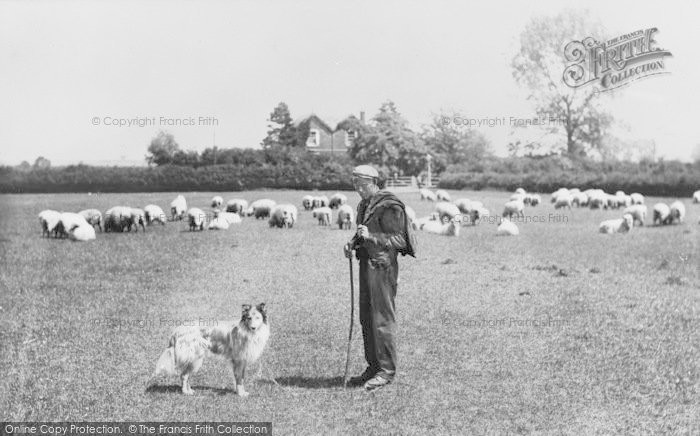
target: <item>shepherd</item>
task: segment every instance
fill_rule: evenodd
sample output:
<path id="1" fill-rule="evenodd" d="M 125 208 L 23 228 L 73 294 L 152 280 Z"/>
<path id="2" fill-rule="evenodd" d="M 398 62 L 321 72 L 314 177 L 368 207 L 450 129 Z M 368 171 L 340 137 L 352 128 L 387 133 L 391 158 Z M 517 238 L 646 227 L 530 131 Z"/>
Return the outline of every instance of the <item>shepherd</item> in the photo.
<path id="1" fill-rule="evenodd" d="M 364 351 L 367 367 L 362 374 L 350 379 L 349 386 L 363 386 L 368 391 L 380 389 L 392 382 L 396 374 L 396 338 L 395 299 L 397 291 L 398 267 L 397 257 L 398 253 L 415 257 L 415 247 L 416 243 L 405 213 L 405 205 L 393 193 L 379 189 L 384 186 L 377 170 L 368 165 L 361 165 L 354 168 L 352 175 L 353 186 L 362 199 L 358 206 L 356 219 L 357 231 L 352 240 L 344 246 L 345 257 L 351 258 L 353 249 L 359 262 L 359 276 L 360 292 L 359 299 L 360 315 L 364 344 Z"/>

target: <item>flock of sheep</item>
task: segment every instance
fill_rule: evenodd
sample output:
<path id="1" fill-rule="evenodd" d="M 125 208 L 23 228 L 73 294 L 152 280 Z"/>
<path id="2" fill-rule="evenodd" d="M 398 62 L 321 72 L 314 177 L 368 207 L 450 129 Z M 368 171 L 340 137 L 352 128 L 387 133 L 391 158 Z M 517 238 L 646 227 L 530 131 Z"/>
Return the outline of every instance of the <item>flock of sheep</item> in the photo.
<path id="1" fill-rule="evenodd" d="M 80 241 L 88 241 L 96 238 L 95 227 L 104 232 L 138 232 L 139 226 L 145 232 L 147 225 L 158 223 L 165 225 L 166 221 L 187 220 L 190 231 L 209 229 L 214 230 L 225 230 L 234 224 L 240 224 L 243 217 L 254 217 L 258 219 L 267 219 L 270 227 L 292 228 L 299 217 L 297 206 L 290 204 L 278 204 L 272 199 L 259 199 L 249 204 L 246 200 L 237 198 L 228 201 L 225 205 L 222 196 L 213 197 L 211 203 L 212 212 L 207 213 L 201 208 L 193 207 L 188 209 L 186 200 L 181 194 L 170 203 L 170 217 L 157 205 L 149 204 L 142 209 L 125 206 L 114 206 L 102 214 L 98 209 L 88 209 L 76 213 L 45 210 L 38 215 L 43 235 Z M 635 193 L 628 195 L 621 191 L 610 195 L 599 189 L 584 190 L 562 188 L 551 194 L 551 201 L 556 209 L 578 207 L 587 207 L 593 209 L 623 209 L 621 218 L 602 221 L 599 226 L 600 233 L 627 233 L 636 225 L 644 225 L 648 212 L 643 194 Z M 407 217 L 413 229 L 446 236 L 459 236 L 461 225 L 474 224 L 492 216 L 480 201 L 463 198 L 452 201 L 449 194 L 443 190 L 431 191 L 427 189 L 420 189 L 420 199 L 436 202 L 434 212 L 428 216 L 419 218 L 410 206 L 406 206 Z M 322 226 L 329 226 L 334 222 L 342 229 L 351 229 L 354 221 L 354 210 L 347 202 L 347 195 L 337 193 L 330 197 L 305 195 L 301 202 L 303 209 L 312 213 L 312 217 Z M 519 187 L 505 203 L 502 216 L 496 217 L 499 224 L 496 230 L 496 235 L 519 235 L 519 230 L 512 217 L 524 217 L 525 206 L 538 206 L 542 201 L 540 195 L 528 193 Z M 676 201 L 669 205 L 658 203 L 653 206 L 652 224 L 665 225 L 683 222 L 687 211 L 682 201 Z M 700 203 L 700 191 L 693 193 L 693 203 Z M 333 209 L 337 209 L 335 222 L 333 218 Z"/>

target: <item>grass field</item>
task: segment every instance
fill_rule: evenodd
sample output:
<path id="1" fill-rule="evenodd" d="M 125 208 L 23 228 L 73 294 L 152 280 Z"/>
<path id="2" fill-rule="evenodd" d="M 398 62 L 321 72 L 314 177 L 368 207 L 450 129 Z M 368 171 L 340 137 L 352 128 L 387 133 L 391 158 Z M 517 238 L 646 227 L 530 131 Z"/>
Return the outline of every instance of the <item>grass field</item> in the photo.
<path id="1" fill-rule="evenodd" d="M 463 228 L 458 239 L 419 233 L 418 259 L 401 258 L 398 296 L 399 352 L 397 382 L 376 393 L 342 389 L 349 311 L 348 262 L 341 249 L 353 232 L 319 227 L 309 212 L 300 211 L 300 221 L 290 230 L 270 229 L 265 221 L 248 218 L 228 231 L 188 232 L 186 222 L 151 226 L 143 234 L 99 234 L 95 242 L 77 243 L 40 237 L 37 213 L 46 208 L 75 212 L 92 206 L 103 211 L 112 206 L 158 204 L 166 211 L 174 193 L 130 194 L 0 195 L 0 252 L 2 256 L 0 314 L 1 355 L 0 408 L 3 420 L 272 421 L 275 434 L 611 434 L 700 434 L 700 207 L 685 199 L 688 218 L 683 225 L 636 228 L 628 235 L 602 235 L 596 231 L 601 220 L 618 217 L 622 212 L 579 209 L 555 213 L 547 195 L 543 205 L 525 210 L 528 216 L 541 216 L 544 222 L 521 223 L 518 237 L 495 237 L 495 223 Z M 162 380 L 152 389 L 145 388 L 174 323 L 208 323 L 239 318 L 240 304 L 264 302 L 268 305 L 272 335 L 259 373 L 250 372 L 247 388 L 251 395 L 246 400 L 233 395 L 232 371 L 222 359 L 210 358 L 191 381 L 196 396 L 181 396 L 177 380 Z M 224 193 L 224 199 L 242 197 L 251 200 L 266 197 L 300 205 L 304 191 Z M 491 211 L 499 213 L 509 193 L 463 191 L 451 195 L 482 200 Z M 361 333 L 357 321 L 353 345 L 353 374 L 364 370 Z M 421 216 L 429 214 L 434 204 L 418 201 L 418 194 L 400 194 Z M 188 205 L 205 209 L 214 193 L 188 193 Z M 360 197 L 348 192 L 353 207 Z M 669 199 L 647 198 L 650 208 L 656 201 Z"/>

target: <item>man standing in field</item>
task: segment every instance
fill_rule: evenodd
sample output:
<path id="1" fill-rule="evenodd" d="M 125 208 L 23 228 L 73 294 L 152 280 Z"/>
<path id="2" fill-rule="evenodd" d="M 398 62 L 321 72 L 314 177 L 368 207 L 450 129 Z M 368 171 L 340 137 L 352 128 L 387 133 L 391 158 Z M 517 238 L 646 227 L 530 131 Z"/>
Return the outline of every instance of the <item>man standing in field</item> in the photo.
<path id="1" fill-rule="evenodd" d="M 357 208 L 357 231 L 351 242 L 344 246 L 345 257 L 350 258 L 354 249 L 360 262 L 360 294 L 359 303 L 365 356 L 368 366 L 362 374 L 350 379 L 350 385 L 357 386 L 363 385 L 369 391 L 381 388 L 392 382 L 396 372 L 395 334 L 396 330 L 395 311 L 398 271 L 397 254 L 415 256 L 413 244 L 410 237 L 404 204 L 391 192 L 379 190 L 379 175 L 376 169 L 367 165 L 360 165 L 353 170 L 353 186 L 362 199 Z"/>

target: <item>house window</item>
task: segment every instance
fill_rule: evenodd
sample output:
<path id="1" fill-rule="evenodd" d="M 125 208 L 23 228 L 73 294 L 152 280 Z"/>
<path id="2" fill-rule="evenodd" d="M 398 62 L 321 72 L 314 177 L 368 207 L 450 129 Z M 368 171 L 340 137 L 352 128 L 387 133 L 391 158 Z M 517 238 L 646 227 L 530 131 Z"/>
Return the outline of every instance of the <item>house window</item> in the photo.
<path id="1" fill-rule="evenodd" d="M 319 130 L 315 129 L 310 129 L 306 144 L 309 147 L 318 147 L 320 144 L 320 134 Z"/>
<path id="2" fill-rule="evenodd" d="M 356 138 L 356 132 L 354 131 L 346 131 L 345 134 L 345 145 L 348 147 L 352 146 Z"/>

